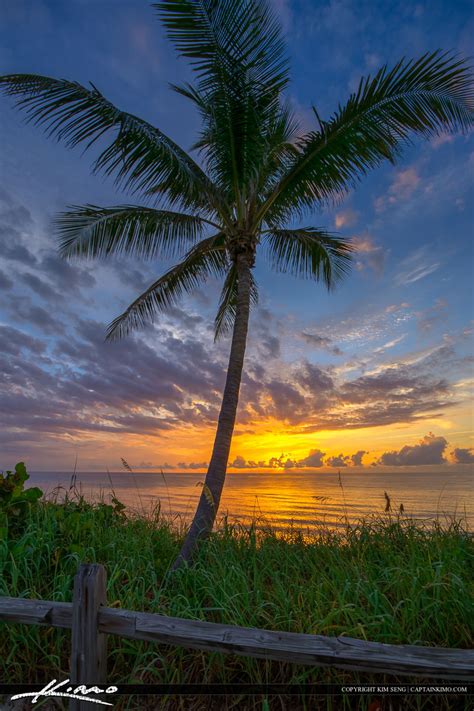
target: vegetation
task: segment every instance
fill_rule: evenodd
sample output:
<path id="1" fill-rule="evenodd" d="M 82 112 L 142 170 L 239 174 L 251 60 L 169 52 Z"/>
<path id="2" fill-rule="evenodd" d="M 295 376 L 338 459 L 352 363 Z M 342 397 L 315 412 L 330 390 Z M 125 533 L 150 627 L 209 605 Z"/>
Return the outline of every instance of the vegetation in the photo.
<path id="1" fill-rule="evenodd" d="M 386 515 L 336 533 L 317 531 L 305 538 L 294 529 L 279 537 L 271 530 L 230 526 L 224 522 L 200 548 L 193 567 L 168 573 L 185 535 L 156 510 L 148 516 L 131 515 L 113 496 L 111 503 L 90 504 L 73 488 L 56 499 L 34 501 L 24 510 L 21 528 L 14 513 L 9 508 L 0 544 L 0 595 L 71 601 L 74 575 L 80 562 L 100 562 L 107 567 L 109 605 L 229 624 L 329 635 L 346 635 L 383 642 L 471 648 L 474 636 L 472 606 L 474 554 L 473 541 L 460 522 L 423 528 L 403 518 Z M 384 683 L 381 676 L 305 667 L 160 646 L 109 637 L 109 681 L 127 683 Z M 47 682 L 54 676 L 63 679 L 68 667 L 70 633 L 34 626 L 3 624 L 0 636 L 0 677 L 10 683 Z M 367 709 L 372 697 L 364 697 L 356 707 L 356 699 L 264 699 L 260 696 L 222 699 L 175 698 L 162 701 L 162 708 L 203 709 L 207 708 L 272 709 Z M 414 696 L 403 700 L 402 709 L 452 708 L 453 699 L 435 698 L 436 703 Z M 146 708 L 147 700 L 132 698 L 126 703 L 124 699 L 115 708 Z M 152 708 L 160 707 L 155 697 Z"/>
<path id="2" fill-rule="evenodd" d="M 235 420 L 246 344 L 250 308 L 257 300 L 257 288 L 253 276 L 256 254 L 261 252 L 276 270 L 321 280 L 330 288 L 349 269 L 350 244 L 315 226 L 292 227 L 306 212 L 341 198 L 360 178 L 386 160 L 394 161 L 412 133 L 428 137 L 443 131 L 468 130 L 474 123 L 470 74 L 464 62 L 450 54 L 434 52 L 414 61 L 401 60 L 391 70 L 384 66 L 372 77 L 362 78 L 358 88 L 329 120 L 322 120 L 314 107 L 314 129 L 303 134 L 285 94 L 289 84 L 289 67 L 281 29 L 275 15 L 264 0 L 167 0 L 154 5 L 177 52 L 188 59 L 194 72 L 195 83 L 172 87 L 197 108 L 203 126 L 193 150 L 201 152 L 199 159 L 186 152 L 159 129 L 113 106 L 93 85 L 89 90 L 75 82 L 28 74 L 0 76 L 0 87 L 15 98 L 30 120 L 71 147 L 82 144 L 88 147 L 113 132 L 112 139 L 95 161 L 94 170 L 115 176 L 117 184 L 143 198 L 156 197 L 157 207 L 125 205 L 110 208 L 88 205 L 71 209 L 57 218 L 62 254 L 67 257 L 106 257 L 119 252 L 150 259 L 165 256 L 182 257 L 180 262 L 146 289 L 110 327 L 108 337 L 118 337 L 143 324 L 214 274 L 225 280 L 216 320 L 216 336 L 233 329 L 228 372 L 213 450 L 200 503 L 176 564 L 189 560 L 199 539 L 211 531 L 222 493 Z"/>
<path id="3" fill-rule="evenodd" d="M 19 462 L 15 467 L 15 471 L 8 470 L 4 472 L 0 472 L 0 531 L 2 536 L 6 536 L 8 531 L 13 535 L 22 528 L 32 505 L 36 504 L 43 494 L 42 490 L 37 487 L 33 487 L 25 488 L 25 484 L 29 477 L 24 462 Z"/>

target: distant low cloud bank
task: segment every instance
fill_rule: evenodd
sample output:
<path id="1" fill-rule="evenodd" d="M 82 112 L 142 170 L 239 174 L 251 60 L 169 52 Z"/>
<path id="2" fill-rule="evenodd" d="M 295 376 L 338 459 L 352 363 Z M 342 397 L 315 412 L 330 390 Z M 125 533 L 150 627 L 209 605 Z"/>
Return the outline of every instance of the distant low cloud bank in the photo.
<path id="1" fill-rule="evenodd" d="M 417 444 L 405 445 L 400 449 L 385 452 L 373 461 L 370 466 L 393 467 L 402 467 L 453 464 L 474 464 L 474 448 L 455 448 L 450 454 L 450 459 L 446 455 L 449 442 L 442 436 L 437 436 L 430 432 L 421 439 Z M 324 467 L 336 468 L 359 467 L 367 467 L 369 463 L 362 461 L 371 452 L 364 450 L 360 450 L 352 454 L 341 453 L 327 457 L 325 452 L 319 449 L 314 449 L 309 452 L 308 456 L 300 459 L 293 458 L 289 455 L 282 454 L 265 461 L 248 461 L 241 455 L 236 456 L 229 464 L 229 468 L 246 469 L 256 469 L 273 468 L 289 470 L 310 468 L 317 469 Z"/>
<path id="2" fill-rule="evenodd" d="M 390 451 L 383 454 L 377 462 L 377 464 L 388 466 L 407 466 L 443 464 L 447 461 L 444 455 L 448 442 L 444 437 L 434 435 L 430 432 L 417 445 L 411 446 L 406 445 L 398 451 Z"/>
<path id="3" fill-rule="evenodd" d="M 452 453 L 453 458 L 455 463 L 462 464 L 470 464 L 474 463 L 474 452 L 473 448 L 455 448 Z"/>
<path id="4" fill-rule="evenodd" d="M 319 449 L 314 449 L 309 452 L 308 456 L 300 459 L 294 459 L 287 455 L 282 454 L 277 457 L 272 457 L 268 460 L 262 460 L 257 462 L 252 460 L 247 461 L 244 457 L 240 455 L 236 456 L 234 460 L 229 463 L 229 468 L 246 469 L 255 469 L 274 468 L 287 470 L 294 469 L 333 467 L 362 466 L 362 458 L 367 452 L 360 450 L 352 455 L 345 455 L 341 453 L 340 455 L 331 457 L 326 457 L 326 453 Z"/>

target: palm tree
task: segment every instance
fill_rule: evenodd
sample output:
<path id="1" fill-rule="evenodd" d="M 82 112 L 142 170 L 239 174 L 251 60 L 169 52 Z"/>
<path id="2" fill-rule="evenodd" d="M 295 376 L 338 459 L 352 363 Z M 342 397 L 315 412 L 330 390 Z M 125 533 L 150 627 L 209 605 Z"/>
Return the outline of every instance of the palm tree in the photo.
<path id="1" fill-rule="evenodd" d="M 193 149 L 201 158 L 196 160 L 156 127 L 113 106 L 95 87 L 36 75 L 17 74 L 0 77 L 0 85 L 7 94 L 18 97 L 17 106 L 26 111 L 28 119 L 71 147 L 84 143 L 86 148 L 112 134 L 111 139 L 95 161 L 93 171 L 115 176 L 116 184 L 149 201 L 146 206 L 136 205 L 73 207 L 56 218 L 62 256 L 98 258 L 121 253 L 149 259 L 181 256 L 177 264 L 154 282 L 110 325 L 106 338 L 116 339 L 151 321 L 157 314 L 214 275 L 224 281 L 215 323 L 216 338 L 232 330 L 228 371 L 211 459 L 196 514 L 175 565 L 190 560 L 198 541 L 212 530 L 224 483 L 235 420 L 246 344 L 250 307 L 258 301 L 253 272 L 257 250 L 278 271 L 320 280 L 330 289 L 349 269 L 352 245 L 316 226 L 291 227 L 306 212 L 341 199 L 369 170 L 388 160 L 393 162 L 413 134 L 429 137 L 443 131 L 468 130 L 473 124 L 471 76 L 466 63 L 454 55 L 437 51 L 412 61 L 401 60 L 391 69 L 384 66 L 373 76 L 362 79 L 356 92 L 326 121 L 314 110 L 315 129 L 303 134 L 284 94 L 289 83 L 288 64 L 278 19 L 263 0 L 165 0 L 154 6 L 179 54 L 191 60 L 195 83 L 171 87 L 195 104 L 203 125 Z"/>

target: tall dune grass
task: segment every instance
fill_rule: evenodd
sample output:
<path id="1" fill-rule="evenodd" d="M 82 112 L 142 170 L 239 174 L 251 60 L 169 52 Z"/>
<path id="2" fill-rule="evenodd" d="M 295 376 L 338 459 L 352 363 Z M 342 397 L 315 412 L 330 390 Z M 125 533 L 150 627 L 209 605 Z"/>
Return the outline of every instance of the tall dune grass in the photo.
<path id="1" fill-rule="evenodd" d="M 88 503 L 83 497 L 66 495 L 62 503 L 42 500 L 0 543 L 0 595 L 71 601 L 74 575 L 80 562 L 100 562 L 108 568 L 108 605 L 236 625 L 328 635 L 344 635 L 381 642 L 471 648 L 474 616 L 472 606 L 474 556 L 471 536 L 459 520 L 423 526 L 402 517 L 382 516 L 338 532 L 316 531 L 306 536 L 291 528 L 281 537 L 268 528 L 230 526 L 226 521 L 202 548 L 194 566 L 171 575 L 167 572 L 178 551 L 183 533 L 157 510 L 150 516 L 128 514 L 115 498 L 112 505 Z M 321 669 L 155 645 L 109 637 L 109 683 L 308 683 L 383 683 L 382 677 L 330 669 Z M 13 683 L 40 682 L 66 677 L 68 670 L 69 632 L 31 626 L 5 624 L 0 626 L 0 681 Z M 168 699 L 123 698 L 114 708 L 247 709 L 367 709 L 371 699 L 259 697 L 178 698 Z M 452 709 L 452 699 L 411 697 L 392 709 Z"/>

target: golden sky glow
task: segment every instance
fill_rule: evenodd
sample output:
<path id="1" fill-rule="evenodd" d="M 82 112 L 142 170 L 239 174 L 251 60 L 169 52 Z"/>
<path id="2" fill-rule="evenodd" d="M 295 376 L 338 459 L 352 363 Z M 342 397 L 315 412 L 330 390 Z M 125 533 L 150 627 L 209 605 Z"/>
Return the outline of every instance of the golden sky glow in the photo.
<path id="1" fill-rule="evenodd" d="M 252 434 L 237 425 L 229 462 L 233 462 L 238 455 L 248 461 L 268 463 L 272 458 L 279 459 L 283 454 L 282 463 L 288 460 L 303 460 L 311 451 L 320 450 L 325 454 L 323 461 L 342 454 L 351 455 L 361 450 L 368 452 L 363 458 L 363 468 L 367 468 L 376 463 L 384 452 L 398 451 L 406 445 L 415 446 L 430 432 L 445 438 L 448 443 L 443 453 L 448 462 L 453 463 L 452 451 L 455 447 L 468 449 L 472 447 L 471 412 L 469 407 L 462 406 L 450 409 L 449 418 L 435 417 L 417 423 L 346 430 L 326 430 L 315 433 L 296 432 L 292 427 L 272 419 L 252 423 Z M 179 464 L 184 463 L 197 471 L 204 471 L 204 464 L 208 461 L 214 435 L 214 427 L 182 427 L 178 426 L 160 437 L 136 435 L 112 435 L 108 434 L 72 437 L 66 436 L 58 446 L 63 458 L 65 450 L 69 452 L 71 467 L 77 454 L 80 468 L 93 470 L 101 466 L 101 459 L 113 470 L 119 468 L 120 457 L 124 457 L 136 470 L 183 469 Z M 285 468 L 275 464 L 271 470 L 281 471 Z M 229 471 L 237 472 L 243 470 L 237 467 L 229 467 Z M 269 466 L 261 466 L 258 470 L 267 471 Z M 54 454 L 50 447 L 49 455 Z M 322 470 L 329 469 L 323 465 Z"/>

